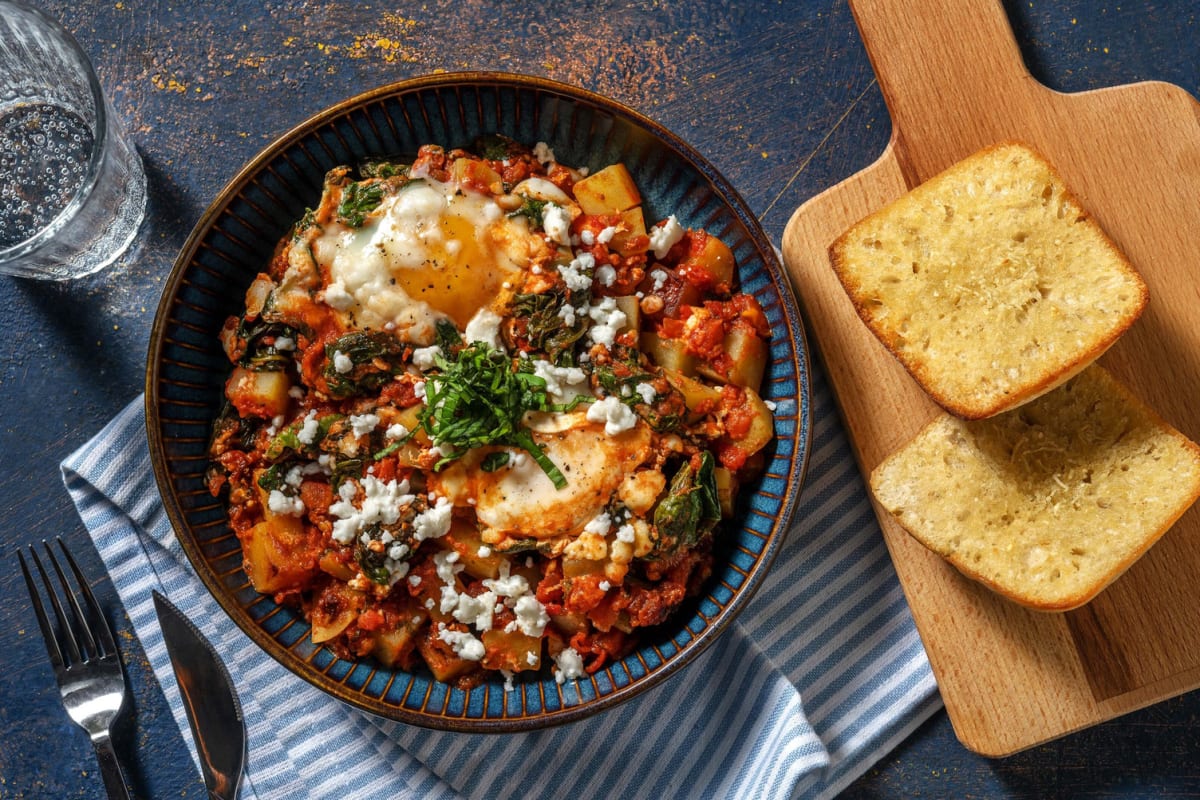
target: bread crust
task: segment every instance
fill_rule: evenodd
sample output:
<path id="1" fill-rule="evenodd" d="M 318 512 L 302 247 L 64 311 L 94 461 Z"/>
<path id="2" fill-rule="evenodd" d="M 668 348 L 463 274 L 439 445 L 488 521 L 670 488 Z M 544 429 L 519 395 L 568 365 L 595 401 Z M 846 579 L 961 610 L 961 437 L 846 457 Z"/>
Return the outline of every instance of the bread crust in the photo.
<path id="1" fill-rule="evenodd" d="M 989 146 L 930 179 L 889 205 L 869 215 L 841 235 L 829 248 L 830 263 L 860 318 L 882 344 L 901 363 L 933 401 L 948 412 L 964 419 L 984 419 L 1026 403 L 1063 384 L 1101 356 L 1138 319 L 1149 299 L 1148 290 L 1140 275 L 1104 230 L 1084 210 L 1052 164 L 1027 145 L 1013 140 Z M 1028 160 L 1050 177 L 1060 209 L 1068 208 L 1070 220 L 1062 226 L 1083 226 L 1087 232 L 1087 247 L 1103 254 L 1107 267 L 1118 279 L 1119 291 L 1125 294 L 1114 313 L 1090 327 L 1085 338 L 1062 344 L 1062 351 L 1039 368 L 1030 367 L 1030 373 L 1000 392 L 965 392 L 950 384 L 941 373 L 948 367 L 922 350 L 910 347 L 894 318 L 921 314 L 914 308 L 888 308 L 881 300 L 879 286 L 864 281 L 863 248 L 854 246 L 855 237 L 874 236 L 896 218 L 912 223 L 911 206 L 920 205 L 958 182 L 971 180 L 973 171 L 1015 155 Z M 981 346 L 968 363 L 953 366 L 978 373 L 980 382 L 999 384 L 1004 378 L 999 372 L 1016 368 L 1010 363 L 996 365 L 994 353 Z M 987 236 L 996 233 L 979 224 L 979 247 L 989 246 Z M 1029 333 L 1014 324 L 1004 334 L 1018 338 Z M 1046 271 L 1064 269 L 1064 265 L 1045 260 Z M 914 261 L 912 282 L 923 281 Z M 928 221 L 931 236 L 936 236 L 936 222 Z M 896 243 L 889 241 L 878 244 L 884 250 Z M 904 227 L 896 235 L 905 235 Z"/>
<path id="2" fill-rule="evenodd" d="M 944 413 L 872 471 L 869 483 L 877 503 L 920 543 L 972 579 L 1016 603 L 1038 611 L 1061 612 L 1086 604 L 1132 566 L 1200 497 L 1200 447 L 1170 425 L 1097 364 L 1058 392 L 1078 392 L 1076 401 L 1051 392 L 1027 407 L 989 420 L 965 421 Z M 1045 434 L 1036 440 L 1051 454 L 1024 469 L 1006 470 L 1004 445 L 1020 440 L 1011 434 L 1025 430 Z M 1097 441 L 1055 451 L 1052 444 L 1073 441 L 1079 430 L 1095 425 Z M 971 491 L 984 495 L 978 504 L 995 504 L 999 522 L 985 509 L 981 519 L 973 518 Z M 1053 500 L 1081 502 L 1079 509 L 1058 514 Z M 1089 485 L 1073 495 L 1066 491 L 1077 487 L 1073 475 L 1086 474 Z M 1033 566 L 1030 553 L 1050 551 L 1048 559 Z M 1066 577 L 1061 582 L 1045 578 L 1055 570 Z M 1102 501 L 1088 502 L 1096 497 L 1113 501 L 1106 509 Z M 1040 422 L 1026 424 L 1021 415 Z M 1140 447 L 1153 454 L 1142 458 Z"/>

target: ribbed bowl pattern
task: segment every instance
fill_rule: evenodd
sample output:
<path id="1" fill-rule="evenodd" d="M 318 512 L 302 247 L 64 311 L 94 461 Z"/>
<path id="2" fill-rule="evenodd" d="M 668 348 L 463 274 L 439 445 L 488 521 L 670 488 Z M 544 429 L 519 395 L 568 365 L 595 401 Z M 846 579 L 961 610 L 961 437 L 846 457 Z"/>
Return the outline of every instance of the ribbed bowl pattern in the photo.
<path id="1" fill-rule="evenodd" d="M 698 655 L 732 620 L 758 586 L 781 543 L 803 481 L 810 437 L 808 354 L 796 305 L 773 249 L 744 202 L 716 170 L 679 138 L 634 111 L 593 93 L 538 78 L 492 73 L 459 73 L 418 78 L 367 92 L 326 110 L 279 138 L 248 164 L 217 197 L 196 226 L 174 266 L 157 311 L 148 358 L 146 402 L 149 445 L 166 510 L 197 573 L 235 623 L 284 666 L 331 695 L 383 717 L 433 728 L 477 732 L 533 729 L 581 718 L 656 685 Z M 240 544 L 229 527 L 224 502 L 209 495 L 203 483 L 210 426 L 218 410 L 229 369 L 216 335 L 227 316 L 241 312 L 246 287 L 266 263 L 280 237 L 319 199 L 326 170 L 371 156 L 412 154 L 425 142 L 458 147 L 493 131 L 527 143 L 548 142 L 561 162 L 596 170 L 617 161 L 627 164 L 642 193 L 648 222 L 674 213 L 685 227 L 702 228 L 722 238 L 735 253 L 741 288 L 759 299 L 772 326 L 771 357 L 762 394 L 777 404 L 777 438 L 762 478 L 744 489 L 735 520 L 722 529 L 716 567 L 703 595 L 680 610 L 670 623 L 649 633 L 636 653 L 584 679 L 557 684 L 550 676 L 515 681 L 512 692 L 496 681 L 466 691 L 438 682 L 425 672 L 412 673 L 339 659 L 327 648 L 312 644 L 303 616 L 253 591 L 243 571 Z"/>

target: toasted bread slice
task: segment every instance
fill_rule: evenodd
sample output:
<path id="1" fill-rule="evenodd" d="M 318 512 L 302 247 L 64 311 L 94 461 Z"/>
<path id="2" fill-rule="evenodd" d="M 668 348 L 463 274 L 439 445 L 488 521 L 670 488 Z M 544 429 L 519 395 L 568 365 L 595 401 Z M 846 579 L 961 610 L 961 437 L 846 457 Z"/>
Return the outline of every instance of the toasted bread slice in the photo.
<path id="1" fill-rule="evenodd" d="M 978 420 L 1020 405 L 1064 382 L 1098 357 L 1138 318 L 1148 300 L 1147 288 L 1137 271 L 1081 206 L 1049 163 L 1022 144 L 1006 143 L 988 148 L 958 163 L 855 225 L 831 246 L 832 265 L 862 319 L 939 406 L 960 417 Z"/>
<path id="2" fill-rule="evenodd" d="M 1137 560 L 1200 496 L 1200 447 L 1166 423 L 1098 365 L 1091 366 L 1068 383 L 1021 408 L 987 420 L 966 421 L 944 413 L 874 470 L 869 480 L 876 498 L 915 538 L 966 574 L 1021 604 L 1040 610 L 1066 610 L 1086 603 Z"/>

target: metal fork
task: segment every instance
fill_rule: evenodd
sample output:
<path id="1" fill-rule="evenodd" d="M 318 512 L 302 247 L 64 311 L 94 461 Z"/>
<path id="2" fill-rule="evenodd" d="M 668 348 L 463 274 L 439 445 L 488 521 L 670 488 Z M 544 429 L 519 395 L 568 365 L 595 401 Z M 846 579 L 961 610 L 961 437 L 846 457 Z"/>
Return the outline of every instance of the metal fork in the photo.
<path id="1" fill-rule="evenodd" d="M 23 553 L 18 552 L 21 567 L 59 686 L 63 703 L 70 717 L 89 734 L 95 749 L 109 798 L 129 800 L 130 794 L 111 739 L 111 726 L 123 709 L 126 693 L 126 686 L 119 654 L 110 628 L 77 564 L 60 536 L 55 538 L 85 600 L 86 612 L 81 606 L 50 544 L 43 540 L 43 545 L 66 600 L 67 610 L 32 544 L 27 548 L 49 599 L 57 625 L 52 624 Z"/>

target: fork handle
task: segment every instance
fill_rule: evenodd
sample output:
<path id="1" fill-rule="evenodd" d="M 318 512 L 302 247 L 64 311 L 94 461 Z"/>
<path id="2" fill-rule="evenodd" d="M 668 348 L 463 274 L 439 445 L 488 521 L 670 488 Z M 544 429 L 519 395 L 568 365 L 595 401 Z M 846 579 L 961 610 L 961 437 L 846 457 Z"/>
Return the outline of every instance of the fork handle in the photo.
<path id="1" fill-rule="evenodd" d="M 108 796 L 110 800 L 130 800 L 130 792 L 110 736 L 107 732 L 92 737 L 93 743 Z"/>

